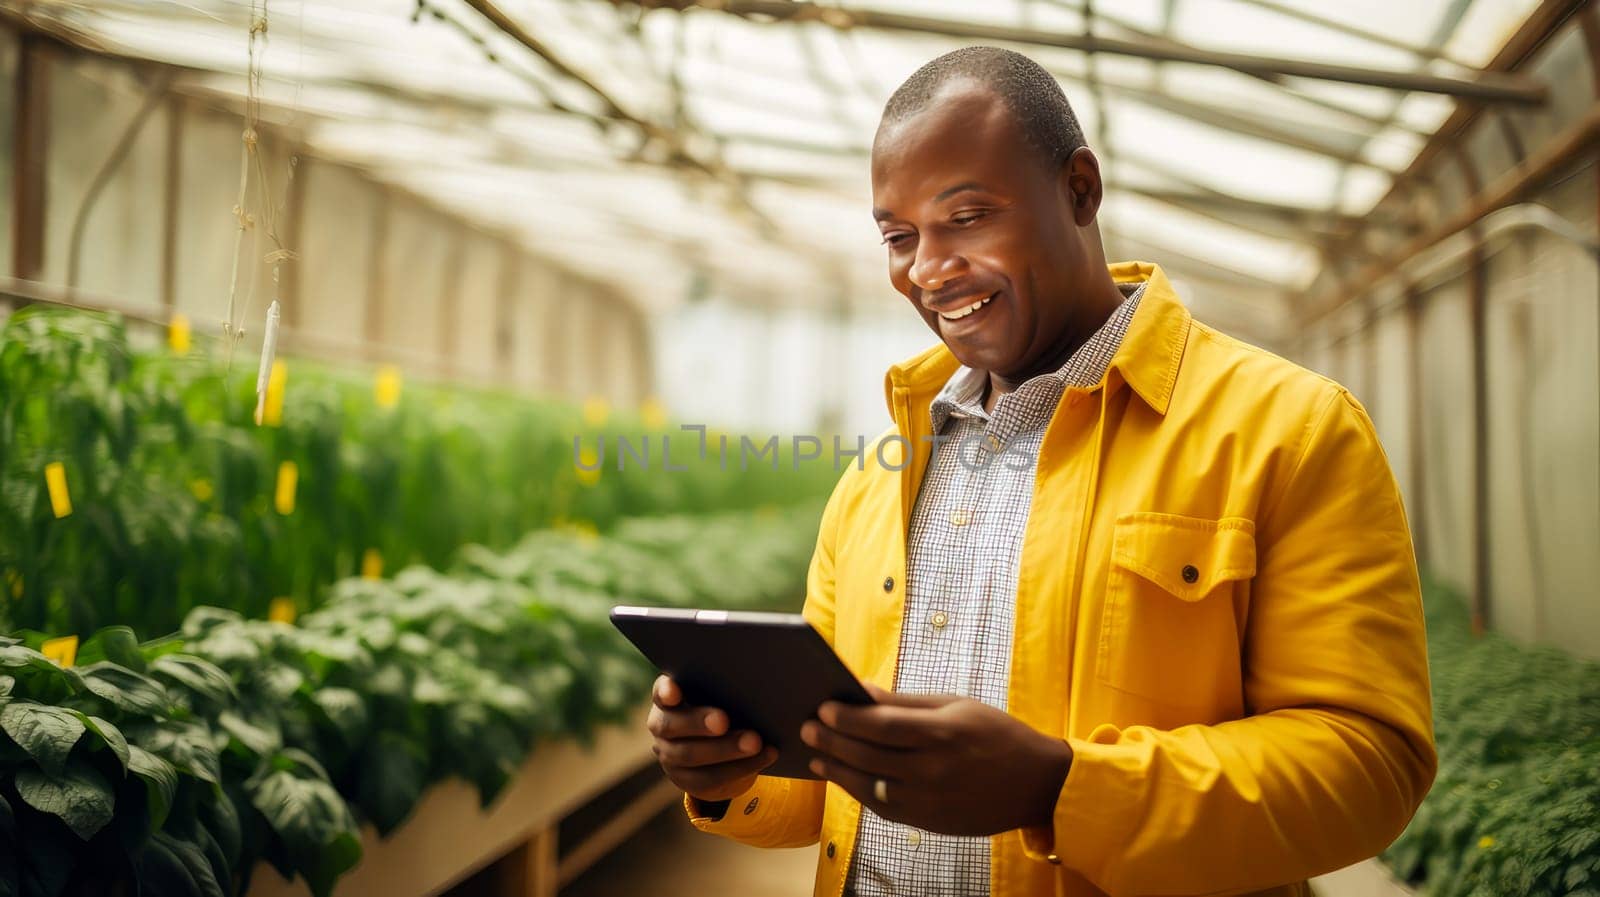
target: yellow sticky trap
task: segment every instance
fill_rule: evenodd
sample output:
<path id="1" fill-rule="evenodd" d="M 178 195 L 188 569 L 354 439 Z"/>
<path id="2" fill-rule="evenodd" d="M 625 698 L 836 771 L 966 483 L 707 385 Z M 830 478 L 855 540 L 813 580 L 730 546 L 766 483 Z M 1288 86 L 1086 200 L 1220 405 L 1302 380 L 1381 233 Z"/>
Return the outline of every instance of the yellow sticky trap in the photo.
<path id="1" fill-rule="evenodd" d="M 641 405 L 640 414 L 643 423 L 649 430 L 660 430 L 665 428 L 668 422 L 668 415 L 665 405 L 657 399 L 650 398 Z"/>
<path id="2" fill-rule="evenodd" d="M 72 635 L 45 641 L 41 647 L 41 653 L 47 658 L 55 662 L 63 668 L 70 668 L 74 666 L 79 642 L 77 635 Z"/>
<path id="3" fill-rule="evenodd" d="M 185 314 L 175 314 L 169 323 L 168 338 L 170 347 L 174 354 L 182 356 L 188 354 L 191 348 L 192 338 L 192 332 L 191 323 Z"/>
<path id="4" fill-rule="evenodd" d="M 580 464 L 575 465 L 577 477 L 580 483 L 586 486 L 593 486 L 599 482 L 601 473 L 599 456 L 593 448 L 585 447 L 580 450 Z"/>
<path id="5" fill-rule="evenodd" d="M 274 427 L 281 426 L 287 375 L 287 364 L 281 360 L 275 360 L 272 364 L 264 403 L 261 424 Z"/>
<path id="6" fill-rule="evenodd" d="M 46 485 L 54 516 L 58 519 L 63 518 L 71 514 L 73 510 L 63 462 L 51 462 L 45 466 Z"/>
<path id="7" fill-rule="evenodd" d="M 392 365 L 384 365 L 376 371 L 374 386 L 374 397 L 376 405 L 380 408 L 387 409 L 395 407 L 399 402 L 401 396 L 403 383 L 402 374 L 399 368 Z"/>
<path id="8" fill-rule="evenodd" d="M 291 460 L 285 460 L 279 465 L 275 491 L 275 507 L 278 513 L 285 516 L 292 514 L 295 508 L 296 493 L 298 476 L 297 464 Z"/>
<path id="9" fill-rule="evenodd" d="M 604 425 L 609 418 L 610 404 L 603 398 L 596 396 L 587 399 L 583 404 L 582 413 L 585 424 L 591 427 L 599 427 Z"/>
<path id="10" fill-rule="evenodd" d="M 361 565 L 361 577 L 370 580 L 377 580 L 382 577 L 383 569 L 383 559 L 381 553 L 376 548 L 369 548 L 364 552 Z"/>
<path id="11" fill-rule="evenodd" d="M 289 597 L 276 597 L 269 603 L 268 617 L 270 621 L 292 625 L 295 621 L 297 614 L 297 608 L 293 599 Z"/>

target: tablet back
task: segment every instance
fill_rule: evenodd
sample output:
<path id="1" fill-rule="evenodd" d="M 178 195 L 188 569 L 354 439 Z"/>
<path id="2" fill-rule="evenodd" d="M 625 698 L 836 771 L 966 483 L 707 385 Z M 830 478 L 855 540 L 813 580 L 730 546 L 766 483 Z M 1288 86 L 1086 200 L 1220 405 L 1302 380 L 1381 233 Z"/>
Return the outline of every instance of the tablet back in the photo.
<path id="1" fill-rule="evenodd" d="M 687 704 L 720 708 L 728 713 L 735 729 L 753 729 L 780 752 L 778 761 L 763 774 L 793 778 L 816 779 L 807 764 L 816 755 L 799 740 L 800 724 L 814 717 L 820 704 L 829 699 L 855 704 L 873 703 L 869 695 L 817 631 L 799 614 L 687 610 L 622 606 L 612 609 L 611 621 L 656 667 L 679 683 Z"/>

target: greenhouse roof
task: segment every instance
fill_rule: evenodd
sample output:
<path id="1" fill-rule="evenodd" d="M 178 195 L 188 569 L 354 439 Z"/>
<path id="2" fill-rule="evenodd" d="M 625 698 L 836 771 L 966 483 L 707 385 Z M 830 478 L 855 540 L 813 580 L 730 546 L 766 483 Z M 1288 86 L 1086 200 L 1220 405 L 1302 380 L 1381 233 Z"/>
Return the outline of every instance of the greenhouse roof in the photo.
<path id="1" fill-rule="evenodd" d="M 43 0 L 24 10 L 119 53 L 186 66 L 183 88 L 242 98 L 247 94 L 251 22 L 267 17 L 257 41 L 262 108 L 299 128 L 316 154 L 349 161 L 619 289 L 647 309 L 661 312 L 708 291 L 731 301 L 830 308 L 889 297 L 882 248 L 870 216 L 866 153 L 884 100 L 920 64 L 949 49 L 975 43 L 1002 43 L 1027 53 L 1058 75 L 1108 176 L 1108 198 L 1102 220 L 1111 256 L 1159 260 L 1206 313 L 1260 338 L 1282 331 L 1290 303 L 1321 267 L 1319 249 L 1371 210 L 1464 95 L 1506 103 L 1527 102 L 1538 87 L 1518 77 L 1479 72 L 1535 5 L 1534 0 L 1118 0 L 1114 4 L 1089 0 L 876 0 L 820 5 L 769 0 L 640 3 L 578 0 Z"/>

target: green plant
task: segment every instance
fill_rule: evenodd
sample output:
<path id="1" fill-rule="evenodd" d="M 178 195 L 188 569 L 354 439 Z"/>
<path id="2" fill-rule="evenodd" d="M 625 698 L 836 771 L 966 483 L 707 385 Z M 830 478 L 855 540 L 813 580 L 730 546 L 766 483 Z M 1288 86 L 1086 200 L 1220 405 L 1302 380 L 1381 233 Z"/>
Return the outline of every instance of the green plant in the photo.
<path id="1" fill-rule="evenodd" d="M 224 606 L 261 619 L 274 598 L 290 596 L 303 611 L 318 606 L 329 583 L 360 572 L 369 553 L 391 571 L 416 563 L 443 569 L 468 542 L 503 550 L 524 534 L 564 520 L 581 521 L 602 531 L 629 516 L 751 508 L 822 495 L 836 476 L 830 465 L 722 467 L 715 452 L 699 460 L 686 433 L 674 447 L 674 472 L 663 469 L 659 444 L 663 423 L 655 420 L 655 466 L 617 468 L 614 447 L 602 472 L 586 474 L 574 465 L 574 436 L 590 445 L 627 436 L 637 443 L 650 429 L 636 416 L 607 413 L 603 422 L 587 422 L 575 406 L 491 390 L 409 385 L 392 405 L 378 401 L 371 375 L 296 361 L 288 365 L 278 426 L 254 424 L 253 365 L 237 363 L 231 372 L 218 358 L 134 350 L 119 318 L 71 311 L 25 308 L 0 326 L 0 631 L 17 628 L 86 633 L 113 622 L 149 633 L 170 632 L 196 606 Z M 60 463 L 73 512 L 56 518 L 44 470 Z M 295 472 L 290 506 L 278 506 L 279 481 L 286 464 Z"/>
<path id="2" fill-rule="evenodd" d="M 1600 668 L 1548 647 L 1527 647 L 1493 633 L 1478 639 L 1470 633 L 1464 602 L 1444 589 L 1430 588 L 1426 594 L 1439 772 L 1432 790 L 1408 828 L 1384 856 L 1402 878 L 1425 885 L 1431 897 L 1488 897 L 1492 895 L 1600 895 Z"/>
<path id="3" fill-rule="evenodd" d="M 797 608 L 820 507 L 811 502 L 782 509 L 627 520 L 604 536 L 577 529 L 533 532 L 506 553 L 468 546 L 447 573 L 414 565 L 388 580 L 349 578 L 334 585 L 322 607 L 291 625 L 246 618 L 233 609 L 194 608 L 175 634 L 141 644 L 126 626 L 102 630 L 79 649 L 80 667 L 64 669 L 14 638 L 0 644 L 0 897 L 106 893 L 132 881 L 146 894 L 243 894 L 258 860 L 268 861 L 286 876 L 300 875 L 319 896 L 359 860 L 358 820 L 387 833 L 407 819 L 429 784 L 454 775 L 475 784 L 485 805 L 493 800 L 541 738 L 587 738 L 600 723 L 625 719 L 647 696 L 652 669 L 608 624 L 609 607 L 622 602 Z"/>

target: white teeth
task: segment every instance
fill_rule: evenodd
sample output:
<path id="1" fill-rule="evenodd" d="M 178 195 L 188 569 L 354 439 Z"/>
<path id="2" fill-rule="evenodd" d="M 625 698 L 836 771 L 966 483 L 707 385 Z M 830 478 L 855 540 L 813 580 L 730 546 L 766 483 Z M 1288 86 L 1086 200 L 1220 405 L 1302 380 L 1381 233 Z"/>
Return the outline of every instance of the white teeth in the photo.
<path id="1" fill-rule="evenodd" d="M 940 315 L 943 319 L 951 321 L 958 320 L 970 315 L 983 306 L 989 303 L 994 296 L 990 296 L 958 311 L 949 313 L 940 312 Z"/>

